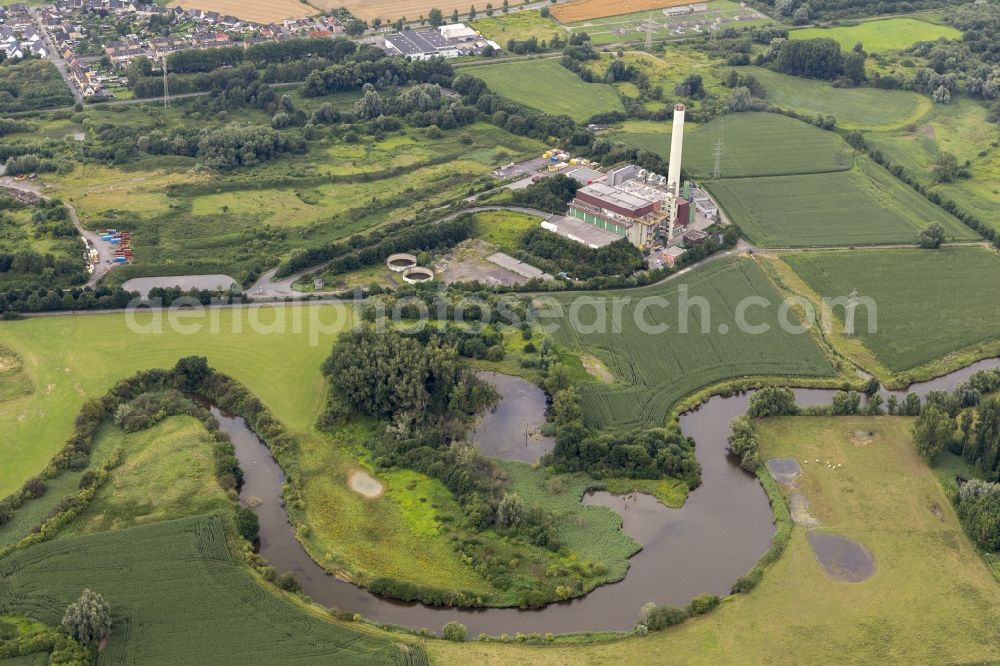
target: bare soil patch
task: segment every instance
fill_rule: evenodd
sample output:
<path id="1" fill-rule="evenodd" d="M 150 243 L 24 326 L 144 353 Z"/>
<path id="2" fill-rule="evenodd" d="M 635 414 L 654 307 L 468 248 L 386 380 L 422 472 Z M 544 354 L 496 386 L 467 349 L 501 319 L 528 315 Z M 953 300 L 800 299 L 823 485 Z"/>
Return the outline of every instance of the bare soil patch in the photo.
<path id="1" fill-rule="evenodd" d="M 307 17 L 318 13 L 315 8 L 298 0 L 176 0 L 169 3 L 167 7 L 172 8 L 179 5 L 187 9 L 198 9 L 217 12 L 223 15 L 231 15 L 244 19 L 261 23 L 279 23 L 286 19 Z"/>
<path id="2" fill-rule="evenodd" d="M 446 16 L 451 14 L 452 10 L 457 9 L 463 14 L 469 11 L 470 0 L 313 0 L 310 4 L 324 11 L 345 7 L 355 16 L 361 19 L 370 21 L 375 18 L 381 18 L 385 22 L 405 17 L 412 20 L 422 16 L 427 16 L 432 8 L 440 8 Z M 486 2 L 474 3 L 481 14 L 485 11 Z M 498 12 L 501 3 L 495 2 Z"/>
<path id="3" fill-rule="evenodd" d="M 582 354 L 580 358 L 584 368 L 588 374 L 605 383 L 612 384 L 615 380 L 614 376 L 609 368 L 597 357 L 590 354 Z"/>

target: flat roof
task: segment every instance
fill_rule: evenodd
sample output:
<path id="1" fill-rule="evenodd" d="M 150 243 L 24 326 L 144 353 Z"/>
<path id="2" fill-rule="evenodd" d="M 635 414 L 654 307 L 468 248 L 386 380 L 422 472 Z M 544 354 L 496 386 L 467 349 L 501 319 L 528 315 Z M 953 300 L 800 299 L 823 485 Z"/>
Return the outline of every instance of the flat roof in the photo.
<path id="1" fill-rule="evenodd" d="M 653 203 L 653 201 L 630 193 L 620 189 L 601 183 L 595 183 L 581 188 L 580 191 L 630 209 L 638 209 Z"/>
<path id="2" fill-rule="evenodd" d="M 566 171 L 565 175 L 576 180 L 582 184 L 587 185 L 593 182 L 604 180 L 606 176 L 604 173 L 585 166 L 571 167 L 570 170 Z"/>
<path id="3" fill-rule="evenodd" d="M 555 233 L 561 236 L 591 247 L 599 248 L 620 240 L 622 237 L 573 217 L 563 216 L 553 216 L 544 221 L 555 228 Z"/>
<path id="4" fill-rule="evenodd" d="M 386 36 L 385 40 L 397 50 L 405 55 L 419 55 L 427 53 L 436 53 L 441 49 L 449 47 L 447 40 L 437 31 L 424 31 L 404 30 L 404 31 Z"/>

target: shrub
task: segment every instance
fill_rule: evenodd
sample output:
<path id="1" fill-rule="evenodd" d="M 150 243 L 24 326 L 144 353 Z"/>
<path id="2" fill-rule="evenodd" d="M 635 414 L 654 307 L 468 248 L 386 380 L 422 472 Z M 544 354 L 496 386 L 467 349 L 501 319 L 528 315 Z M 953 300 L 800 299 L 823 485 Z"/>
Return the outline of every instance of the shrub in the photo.
<path id="1" fill-rule="evenodd" d="M 238 532 L 243 538 L 252 543 L 256 543 L 259 539 L 259 517 L 250 509 L 243 506 L 238 506 L 236 512 L 236 524 Z"/>
<path id="2" fill-rule="evenodd" d="M 82 643 L 87 643 L 100 640 L 110 632 L 112 624 L 110 606 L 101 595 L 86 588 L 78 601 L 71 604 L 67 607 L 61 623 L 74 639 Z"/>
<path id="3" fill-rule="evenodd" d="M 654 603 L 650 609 L 648 604 L 644 607 L 645 625 L 652 631 L 659 631 L 684 622 L 689 615 L 685 609 L 673 605 L 656 606 Z"/>
<path id="4" fill-rule="evenodd" d="M 689 615 L 694 616 L 706 614 L 718 606 L 721 600 L 717 595 L 705 593 L 697 596 L 692 599 L 688 606 L 688 611 Z"/>
<path id="5" fill-rule="evenodd" d="M 442 632 L 443 637 L 447 640 L 458 642 L 464 642 L 467 637 L 467 630 L 465 625 L 456 621 L 451 621 L 444 625 Z"/>

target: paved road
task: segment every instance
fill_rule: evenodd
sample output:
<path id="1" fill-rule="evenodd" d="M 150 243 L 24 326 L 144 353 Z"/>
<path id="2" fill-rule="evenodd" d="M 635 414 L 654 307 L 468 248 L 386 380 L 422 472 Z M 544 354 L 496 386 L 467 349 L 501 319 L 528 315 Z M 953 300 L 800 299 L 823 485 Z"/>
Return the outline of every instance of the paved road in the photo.
<path id="1" fill-rule="evenodd" d="M 42 22 L 39 8 L 35 7 L 29 10 L 34 21 L 37 29 L 42 36 L 48 46 L 48 58 L 56 67 L 59 71 L 77 103 L 83 103 L 84 99 L 81 93 L 70 77 L 68 71 L 68 65 L 62 57 L 56 46 L 52 41 L 48 32 Z"/>

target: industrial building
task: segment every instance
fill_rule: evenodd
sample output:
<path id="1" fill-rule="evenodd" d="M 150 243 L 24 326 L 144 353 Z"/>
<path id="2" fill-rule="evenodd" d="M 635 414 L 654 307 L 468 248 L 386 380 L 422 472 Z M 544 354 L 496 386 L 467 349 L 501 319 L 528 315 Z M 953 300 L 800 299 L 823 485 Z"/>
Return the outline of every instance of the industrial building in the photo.
<path id="1" fill-rule="evenodd" d="M 578 190 L 575 199 L 571 202 L 568 215 L 621 237 L 627 238 L 636 247 L 647 248 L 659 241 L 672 239 L 678 229 L 686 227 L 694 216 L 690 198 L 683 197 L 680 174 L 685 106 L 679 103 L 675 108 L 670 158 L 667 176 L 650 172 L 635 165 L 627 165 L 609 171 L 604 182 L 593 182 Z M 683 193 L 690 196 L 687 186 Z"/>
<path id="2" fill-rule="evenodd" d="M 494 42 L 484 39 L 478 32 L 462 23 L 441 26 L 435 30 L 418 31 L 408 30 L 384 36 L 383 48 L 388 54 L 406 57 L 416 60 L 424 60 L 436 57 L 454 58 L 463 55 L 479 54 L 488 44 L 496 51 L 501 51 L 500 46 Z"/>

